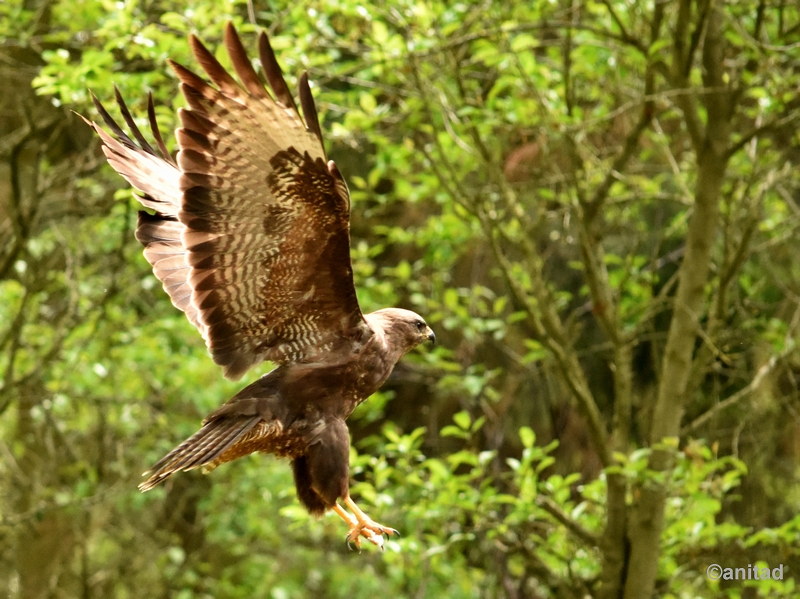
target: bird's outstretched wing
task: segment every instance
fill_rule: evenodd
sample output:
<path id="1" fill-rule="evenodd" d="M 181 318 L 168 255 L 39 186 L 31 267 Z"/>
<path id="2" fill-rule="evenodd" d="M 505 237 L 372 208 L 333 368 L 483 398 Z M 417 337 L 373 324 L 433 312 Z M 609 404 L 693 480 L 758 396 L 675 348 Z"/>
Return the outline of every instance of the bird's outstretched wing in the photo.
<path id="1" fill-rule="evenodd" d="M 251 64 L 233 25 L 227 24 L 225 41 L 231 61 L 242 84 L 237 83 L 195 36 L 189 38 L 194 55 L 215 86 L 178 64 L 171 62 L 189 106 L 179 112 L 177 164 L 170 159 L 156 125 L 151 102 L 151 123 L 161 156 L 145 140 L 117 94 L 122 113 L 139 145 L 133 142 L 98 104 L 100 113 L 116 138 L 96 126 L 110 164 L 144 195 L 139 200 L 157 214 L 141 213 L 136 237 L 145 244 L 145 255 L 175 304 L 201 332 L 213 358 L 228 378 L 238 378 L 259 361 L 307 362 L 337 348 L 363 342 L 372 334 L 357 303 L 349 251 L 349 194 L 344 180 L 333 162 L 326 162 L 319 122 L 305 73 L 299 80 L 299 93 L 305 121 L 301 118 L 264 32 L 259 37 L 259 56 L 272 93 L 268 93 Z"/>
<path id="2" fill-rule="evenodd" d="M 204 327 L 200 321 L 197 309 L 191 304 L 192 288 L 188 285 L 190 269 L 185 259 L 186 252 L 181 239 L 181 233 L 185 228 L 178 218 L 181 202 L 181 193 L 179 187 L 180 173 L 176 164 L 167 150 L 156 121 L 152 95 L 148 97 L 148 114 L 150 125 L 159 148 L 158 152 L 149 144 L 135 123 L 121 95 L 115 86 L 115 96 L 121 112 L 136 141 L 132 140 L 117 124 L 93 94 L 92 98 L 97 109 L 113 136 L 89 120 L 84 119 L 99 135 L 103 144 L 102 148 L 110 165 L 133 186 L 143 193 L 137 197 L 145 207 L 154 210 L 156 214 L 140 211 L 136 233 L 137 239 L 145 246 L 144 254 L 175 306 L 184 312 L 191 323 L 204 333 Z"/>

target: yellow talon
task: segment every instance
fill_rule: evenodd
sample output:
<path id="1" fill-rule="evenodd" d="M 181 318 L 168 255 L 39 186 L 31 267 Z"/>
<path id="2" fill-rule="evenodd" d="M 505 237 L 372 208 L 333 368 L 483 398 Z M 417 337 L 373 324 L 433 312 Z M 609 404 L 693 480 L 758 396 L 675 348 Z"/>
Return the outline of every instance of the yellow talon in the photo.
<path id="1" fill-rule="evenodd" d="M 345 540 L 348 548 L 352 550 L 352 544 L 361 552 L 361 542 L 360 538 L 363 537 L 378 547 L 383 551 L 385 549 L 384 536 L 399 535 L 398 531 L 392 528 L 386 527 L 377 523 L 368 517 L 355 503 L 349 496 L 344 499 L 344 503 L 352 510 L 354 516 L 352 516 L 343 508 L 338 503 L 333 506 L 333 510 L 345 521 L 349 528 L 349 530 Z"/>

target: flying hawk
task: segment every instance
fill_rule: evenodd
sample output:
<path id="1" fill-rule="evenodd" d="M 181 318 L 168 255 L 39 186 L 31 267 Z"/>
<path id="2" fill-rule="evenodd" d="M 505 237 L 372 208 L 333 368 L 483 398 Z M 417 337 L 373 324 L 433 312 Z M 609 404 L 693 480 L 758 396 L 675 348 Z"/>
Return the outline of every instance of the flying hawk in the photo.
<path id="1" fill-rule="evenodd" d="M 393 307 L 363 315 L 357 301 L 349 251 L 349 191 L 334 161 L 327 161 L 320 127 L 306 72 L 298 80 L 302 119 L 264 32 L 259 36 L 259 56 L 271 95 L 257 75 L 231 22 L 225 31 L 225 44 L 240 85 L 193 34 L 189 39 L 193 54 L 215 86 L 178 63 L 170 61 L 189 107 L 178 112 L 183 127 L 177 129 L 178 158 L 172 160 L 157 126 L 151 96 L 147 113 L 159 152 L 145 140 L 117 90 L 116 99 L 136 142 L 122 130 L 93 95 L 95 106 L 113 135 L 87 120 L 100 138 L 109 164 L 142 194 L 137 199 L 154 213 L 139 211 L 136 237 L 144 246 L 144 254 L 174 304 L 200 332 L 215 363 L 222 367 L 225 377 L 236 380 L 255 365 L 269 359 L 276 368 L 245 388 L 203 421 L 202 428 L 155 464 L 139 488 L 146 492 L 176 472 L 202 468 L 206 470 L 257 451 L 291 458 L 298 499 L 314 516 L 333 509 L 348 525 L 347 542 L 360 548 L 360 536 L 383 549 L 384 537 L 397 532 L 370 519 L 349 496 L 349 434 L 345 421 L 355 407 L 380 388 L 402 356 L 424 341 L 435 341 L 434 333 L 418 314 Z"/>

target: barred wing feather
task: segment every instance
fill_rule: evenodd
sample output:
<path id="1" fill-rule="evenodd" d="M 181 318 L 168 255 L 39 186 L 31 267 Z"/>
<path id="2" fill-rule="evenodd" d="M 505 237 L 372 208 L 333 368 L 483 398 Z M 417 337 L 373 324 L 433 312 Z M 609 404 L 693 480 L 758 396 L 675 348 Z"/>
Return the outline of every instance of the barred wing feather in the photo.
<path id="1" fill-rule="evenodd" d="M 200 322 L 198 311 L 191 303 L 192 290 L 188 283 L 190 268 L 185 258 L 186 252 L 180 237 L 185 227 L 178 220 L 182 195 L 179 187 L 180 173 L 174 160 L 170 157 L 159 131 L 151 95 L 148 100 L 148 112 L 151 128 L 156 138 L 159 149 L 157 153 L 143 136 L 133 120 L 119 92 L 115 87 L 116 99 L 124 118 L 137 142 L 133 141 L 117 124 L 97 99 L 92 95 L 96 107 L 108 128 L 113 132 L 113 136 L 95 124 L 84 119 L 98 134 L 103 144 L 102 148 L 110 165 L 134 187 L 143 193 L 136 198 L 146 207 L 153 210 L 155 214 L 139 211 L 136 237 L 145 246 L 144 254 L 175 306 L 184 312 L 191 323 L 198 328 L 205 339 L 205 326 Z"/>
<path id="2" fill-rule="evenodd" d="M 122 113 L 140 145 L 136 144 L 97 106 L 116 138 L 96 127 L 111 165 L 144 194 L 140 201 L 157 214 L 141 216 L 137 235 L 146 245 L 145 253 L 172 300 L 201 331 L 213 358 L 228 378 L 237 379 L 258 362 L 313 362 L 332 350 L 350 351 L 354 345 L 363 343 L 372 333 L 358 307 L 349 252 L 349 194 L 343 178 L 332 161 L 327 163 L 319 124 L 306 76 L 300 78 L 300 101 L 306 122 L 302 120 L 264 33 L 259 38 L 260 59 L 273 94 L 268 93 L 251 64 L 232 25 L 227 24 L 225 42 L 241 86 L 194 36 L 190 37 L 191 48 L 213 85 L 179 64 L 171 63 L 189 107 L 178 111 L 182 126 L 177 131 L 177 166 L 170 160 L 152 117 L 151 122 L 162 156 L 149 147 L 124 107 Z"/>

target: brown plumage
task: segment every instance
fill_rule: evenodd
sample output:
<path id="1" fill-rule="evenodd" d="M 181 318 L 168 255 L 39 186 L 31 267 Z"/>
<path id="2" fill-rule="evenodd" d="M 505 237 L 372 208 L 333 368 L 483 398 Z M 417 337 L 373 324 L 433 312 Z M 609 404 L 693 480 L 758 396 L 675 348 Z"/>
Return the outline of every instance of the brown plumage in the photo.
<path id="1" fill-rule="evenodd" d="M 176 472 L 198 468 L 209 469 L 259 450 L 291 459 L 299 500 L 313 514 L 334 509 L 349 525 L 348 542 L 359 544 L 361 536 L 382 547 L 383 535 L 395 532 L 370 520 L 349 498 L 349 435 L 345 421 L 356 406 L 379 388 L 404 354 L 435 335 L 417 313 L 391 307 L 363 316 L 356 297 L 349 251 L 349 191 L 334 162 L 326 160 L 319 121 L 305 73 L 298 82 L 302 119 L 264 32 L 259 37 L 259 56 L 272 94 L 267 91 L 253 68 L 233 26 L 229 22 L 224 39 L 241 86 L 193 35 L 189 39 L 194 54 L 214 85 L 172 61 L 189 108 L 179 110 L 182 127 L 177 130 L 178 159 L 171 159 L 157 126 L 151 97 L 147 108 L 158 151 L 149 144 L 136 125 L 118 91 L 115 97 L 135 142 L 114 121 L 95 97 L 95 105 L 111 133 L 88 121 L 101 138 L 105 155 L 113 168 L 142 193 L 138 201 L 155 213 L 140 211 L 136 235 L 153 270 L 173 302 L 201 332 L 212 357 L 228 378 L 237 379 L 253 366 L 268 359 L 278 367 L 244 389 L 205 419 L 200 430 L 155 464 L 140 487 L 145 492 Z M 352 516 L 337 502 L 341 500 L 352 511 Z"/>

